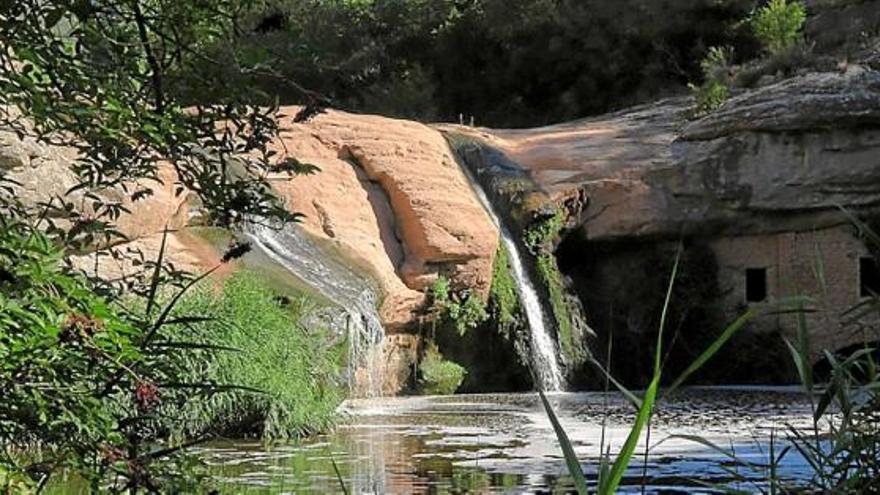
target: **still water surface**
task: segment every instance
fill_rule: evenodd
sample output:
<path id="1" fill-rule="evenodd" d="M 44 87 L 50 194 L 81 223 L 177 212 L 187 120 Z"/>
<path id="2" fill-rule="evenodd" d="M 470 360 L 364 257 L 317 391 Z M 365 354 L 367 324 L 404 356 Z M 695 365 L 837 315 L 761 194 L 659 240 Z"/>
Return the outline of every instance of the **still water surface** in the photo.
<path id="1" fill-rule="evenodd" d="M 565 493 L 573 488 L 552 429 L 536 394 L 491 394 L 351 400 L 342 406 L 348 419 L 334 432 L 305 441 L 266 448 L 255 442 L 216 442 L 203 451 L 216 472 L 223 477 L 229 491 L 253 493 L 342 493 L 333 462 L 350 493 Z M 756 484 L 730 482 L 728 459 L 709 448 L 671 435 L 699 435 L 736 452 L 738 456 L 756 463 L 767 463 L 771 432 L 784 437 L 786 427 L 809 428 L 810 408 L 806 397 L 789 388 L 694 388 L 680 392 L 658 409 L 652 428 L 648 461 L 644 464 L 644 437 L 625 480 L 626 490 L 640 492 L 645 468 L 648 493 L 707 492 L 704 483 L 729 483 L 728 487 L 757 492 L 763 474 L 736 467 L 737 471 L 753 478 Z M 615 453 L 624 442 L 635 411 L 618 394 L 560 393 L 549 396 L 591 480 L 595 479 L 605 422 L 605 443 Z M 804 479 L 810 473 L 803 460 L 791 452 L 783 458 L 779 476 L 792 480 Z M 777 437 L 777 456 L 781 446 Z"/>

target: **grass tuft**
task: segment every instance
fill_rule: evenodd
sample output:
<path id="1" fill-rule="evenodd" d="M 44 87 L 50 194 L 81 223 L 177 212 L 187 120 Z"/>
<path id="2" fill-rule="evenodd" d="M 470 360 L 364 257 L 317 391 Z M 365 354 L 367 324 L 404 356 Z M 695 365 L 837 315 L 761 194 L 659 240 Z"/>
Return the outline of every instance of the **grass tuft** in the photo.
<path id="1" fill-rule="evenodd" d="M 299 322 L 312 308 L 304 295 L 281 299 L 260 278 L 249 272 L 240 272 L 226 280 L 220 292 L 206 288 L 196 292 L 182 301 L 177 309 L 182 314 L 209 315 L 214 319 L 178 326 L 177 339 L 189 342 L 202 336 L 213 345 L 236 349 L 183 355 L 193 376 L 207 376 L 217 384 L 234 384 L 241 388 L 214 395 L 193 403 L 186 411 L 185 433 L 208 431 L 230 436 L 253 435 L 268 439 L 296 437 L 324 430 L 333 425 L 335 410 L 343 397 L 339 381 L 342 353 L 338 345 L 332 345 L 328 335 L 322 329 L 307 329 Z"/>

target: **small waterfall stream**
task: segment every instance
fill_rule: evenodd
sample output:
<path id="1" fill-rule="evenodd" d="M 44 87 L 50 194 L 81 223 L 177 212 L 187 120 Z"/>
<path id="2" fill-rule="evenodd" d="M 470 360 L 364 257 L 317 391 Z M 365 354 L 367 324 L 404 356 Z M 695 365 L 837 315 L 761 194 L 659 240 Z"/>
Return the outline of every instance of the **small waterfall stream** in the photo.
<path id="1" fill-rule="evenodd" d="M 252 242 L 271 258 L 311 287 L 318 291 L 338 307 L 329 321 L 334 331 L 347 336 L 349 347 L 349 374 L 348 379 L 351 395 L 355 397 L 381 397 L 384 378 L 383 346 L 385 334 L 377 309 L 378 300 L 375 288 L 367 278 L 362 276 L 340 261 L 329 256 L 318 247 L 295 225 L 286 225 L 281 230 L 252 224 L 248 229 L 248 235 Z"/>
<path id="2" fill-rule="evenodd" d="M 462 165 L 462 169 L 483 206 L 500 232 L 502 242 L 509 255 L 510 263 L 521 304 L 526 315 L 530 331 L 530 342 L 533 366 L 535 375 L 540 381 L 541 391 L 559 391 L 564 389 L 564 378 L 557 359 L 557 349 L 554 340 L 547 329 L 545 313 L 537 292 L 523 264 L 521 252 L 517 243 L 503 223 L 482 187 L 466 167 Z"/>

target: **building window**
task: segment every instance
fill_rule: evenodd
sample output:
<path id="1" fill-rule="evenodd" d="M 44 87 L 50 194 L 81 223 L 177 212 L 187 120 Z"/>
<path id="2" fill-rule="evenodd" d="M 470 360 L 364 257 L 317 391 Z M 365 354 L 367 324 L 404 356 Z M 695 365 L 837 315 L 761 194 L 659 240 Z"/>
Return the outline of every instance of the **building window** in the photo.
<path id="1" fill-rule="evenodd" d="M 862 257 L 860 260 L 859 272 L 860 276 L 860 296 L 867 297 L 880 294 L 880 269 L 876 260 L 871 257 Z"/>
<path id="2" fill-rule="evenodd" d="M 767 299 L 767 268 L 750 268 L 746 270 L 746 302 L 761 302 Z"/>

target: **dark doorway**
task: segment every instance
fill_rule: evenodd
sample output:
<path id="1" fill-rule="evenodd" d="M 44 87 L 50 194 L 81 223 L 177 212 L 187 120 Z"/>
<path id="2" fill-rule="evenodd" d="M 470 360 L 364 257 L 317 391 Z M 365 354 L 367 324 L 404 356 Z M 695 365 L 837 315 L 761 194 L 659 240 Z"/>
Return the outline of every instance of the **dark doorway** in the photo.
<path id="1" fill-rule="evenodd" d="M 880 294 L 880 269 L 876 260 L 871 257 L 862 257 L 860 260 L 859 274 L 860 272 L 860 296 L 867 297 Z"/>
<path id="2" fill-rule="evenodd" d="M 746 302 L 764 302 L 767 298 L 767 268 L 750 268 L 746 270 Z"/>

